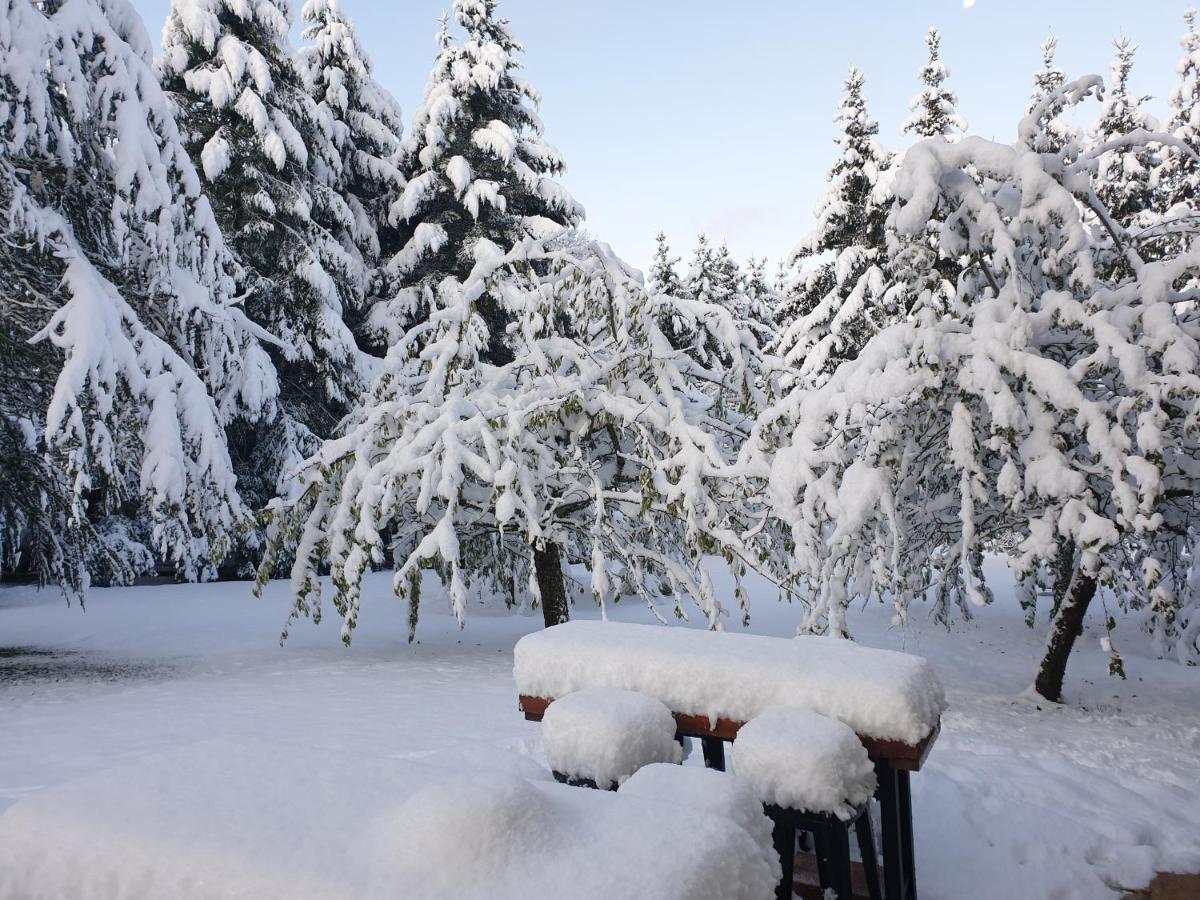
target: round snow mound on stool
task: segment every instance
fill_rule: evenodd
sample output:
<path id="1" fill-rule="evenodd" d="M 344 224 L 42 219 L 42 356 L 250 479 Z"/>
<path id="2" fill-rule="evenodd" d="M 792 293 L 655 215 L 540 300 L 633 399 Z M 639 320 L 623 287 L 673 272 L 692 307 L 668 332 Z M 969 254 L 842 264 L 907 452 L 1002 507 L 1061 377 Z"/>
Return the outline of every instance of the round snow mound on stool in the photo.
<path id="1" fill-rule="evenodd" d="M 681 748 L 675 739 L 676 723 L 669 709 L 656 699 L 631 691 L 600 687 L 583 689 L 555 700 L 546 710 L 543 720 L 543 744 L 551 768 L 572 778 L 593 780 L 599 788 L 606 789 L 621 783 L 643 766 L 658 762 L 677 763 L 681 761 Z"/>
<path id="2" fill-rule="evenodd" d="M 721 815 L 731 819 L 754 839 L 768 865 L 772 867 L 775 882 L 781 877 L 779 858 L 774 849 L 771 820 L 765 815 L 762 804 L 748 785 L 729 773 L 712 769 L 664 764 L 651 764 L 640 769 L 620 786 L 619 795 L 662 803 L 675 808 L 688 808 Z"/>
<path id="3" fill-rule="evenodd" d="M 747 783 L 761 802 L 786 808 L 816 813 L 829 813 L 846 820 L 873 795 L 876 785 L 874 768 L 865 749 L 852 729 L 842 723 L 809 711 L 777 707 L 766 710 L 740 728 L 734 743 L 733 763 L 736 776 Z"/>

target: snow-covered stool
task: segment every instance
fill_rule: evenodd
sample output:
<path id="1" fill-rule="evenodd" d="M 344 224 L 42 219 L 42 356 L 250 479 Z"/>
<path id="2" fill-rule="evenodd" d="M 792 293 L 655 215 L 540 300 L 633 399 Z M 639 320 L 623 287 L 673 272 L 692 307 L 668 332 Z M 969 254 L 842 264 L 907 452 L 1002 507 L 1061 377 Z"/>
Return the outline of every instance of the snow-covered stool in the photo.
<path id="1" fill-rule="evenodd" d="M 865 749 L 851 727 L 813 712 L 779 707 L 768 709 L 741 727 L 734 744 L 734 767 L 737 778 L 747 785 L 762 803 L 773 824 L 774 845 L 781 858 L 783 876 L 776 893 L 781 900 L 791 900 L 797 831 L 811 832 L 815 845 L 821 889 L 831 890 L 839 900 L 852 900 L 849 831 L 855 829 L 871 899 L 880 900 L 881 888 L 868 803 L 876 787 L 875 769 Z"/>
<path id="2" fill-rule="evenodd" d="M 588 688 L 567 695 L 557 700 L 546 709 L 543 721 L 543 746 L 556 779 L 562 783 L 613 790 L 642 767 L 654 763 L 680 763 L 683 751 L 676 739 L 676 724 L 670 710 L 658 700 L 635 692 L 610 688 Z"/>

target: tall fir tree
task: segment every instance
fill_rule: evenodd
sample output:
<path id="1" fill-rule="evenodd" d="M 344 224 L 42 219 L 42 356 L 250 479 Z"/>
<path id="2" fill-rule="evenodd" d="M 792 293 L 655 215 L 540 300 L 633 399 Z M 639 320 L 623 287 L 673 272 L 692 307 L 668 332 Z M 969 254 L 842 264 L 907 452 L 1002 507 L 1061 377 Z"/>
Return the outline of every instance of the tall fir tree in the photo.
<path id="1" fill-rule="evenodd" d="M 149 40 L 135 11 L 123 0 L 65 0 L 53 3 L 7 0 L 0 7 L 0 239 L 0 358 L 6 376 L 0 384 L 0 573 L 15 565 L 76 593 L 94 579 L 120 583 L 162 562 L 183 578 L 209 577 L 245 516 L 226 446 L 224 426 L 273 413 L 276 374 L 256 339 L 268 337 L 249 323 L 234 302 L 234 266 L 152 66 Z"/>
<path id="2" fill-rule="evenodd" d="M 340 0 L 307 0 L 302 11 L 305 44 L 299 55 L 308 88 L 329 130 L 336 155 L 330 162 L 329 181 L 346 205 L 353 226 L 342 240 L 360 253 L 368 275 L 349 284 L 354 290 L 346 316 L 360 342 L 368 339 L 359 325 L 366 296 L 377 287 L 375 270 L 380 264 L 384 244 L 395 244 L 394 236 L 384 233 L 388 206 L 396 191 L 405 185 L 398 159 L 404 121 L 397 101 L 373 77 L 371 64 L 362 46 L 353 22 L 343 13 Z"/>
<path id="3" fill-rule="evenodd" d="M 294 487 L 290 474 L 322 436 L 328 435 L 368 384 L 374 364 L 358 346 L 345 320 L 346 308 L 363 296 L 371 273 L 364 256 L 356 214 L 336 190 L 341 161 L 330 115 L 311 97 L 289 42 L 290 17 L 288 0 L 272 0 L 250 5 L 231 0 L 175 0 L 164 30 L 159 69 L 164 87 L 175 97 L 189 153 L 203 173 L 219 225 L 245 269 L 246 310 L 252 318 L 284 342 L 275 355 L 281 378 L 281 415 L 267 428 L 236 436 L 233 447 L 247 492 L 257 505 Z"/>
<path id="4" fill-rule="evenodd" d="M 798 372 L 802 382 L 815 383 L 826 377 L 839 362 L 854 357 L 870 336 L 889 320 L 883 297 L 886 281 L 883 267 L 886 256 L 885 223 L 891 201 L 884 179 L 893 157 L 877 142 L 878 127 L 868 114 L 864 93 L 864 78 L 860 69 L 850 68 L 842 104 L 834 120 L 841 126 L 836 142 L 841 153 L 827 174 L 830 186 L 816 209 L 817 227 L 794 248 L 788 261 L 795 272 L 793 290 L 783 299 L 775 315 L 781 329 L 772 351 Z"/>
<path id="5" fill-rule="evenodd" d="M 912 114 L 902 126 L 903 133 L 911 133 L 918 138 L 943 137 L 951 141 L 956 140 L 967 128 L 967 122 L 956 111 L 958 99 L 956 94 L 943 86 L 951 71 L 940 59 L 940 32 L 935 28 L 930 28 L 927 33 L 928 60 L 918 72 L 923 88 L 909 103 Z"/>
<path id="6" fill-rule="evenodd" d="M 508 21 L 497 16 L 495 0 L 455 0 L 451 11 L 466 37 L 456 43 L 445 20 L 438 38 L 439 52 L 403 154 L 407 184 L 390 206 L 390 221 L 400 229 L 400 248 L 386 264 L 392 285 L 391 296 L 376 305 L 371 324 L 393 342 L 431 301 L 434 286 L 448 275 L 464 279 L 475 265 L 477 248 L 487 243 L 505 250 L 530 237 L 544 237 L 582 220 L 584 211 L 554 177 L 566 170 L 561 154 L 542 139 L 543 127 L 537 113 L 541 95 L 517 74 L 522 47 L 510 31 Z M 490 293 L 479 299 L 489 338 L 485 356 L 506 359 L 505 333 L 509 315 Z"/>

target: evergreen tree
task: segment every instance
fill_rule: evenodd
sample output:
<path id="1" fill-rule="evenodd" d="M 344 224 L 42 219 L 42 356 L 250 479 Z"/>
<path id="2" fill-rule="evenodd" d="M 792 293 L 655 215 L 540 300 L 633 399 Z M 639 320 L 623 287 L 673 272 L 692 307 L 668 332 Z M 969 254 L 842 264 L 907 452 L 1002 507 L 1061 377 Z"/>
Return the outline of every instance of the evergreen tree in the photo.
<path id="1" fill-rule="evenodd" d="M 776 336 L 776 326 L 774 310 L 778 306 L 779 298 L 769 282 L 766 273 L 767 258 L 757 258 L 752 256 L 748 261 L 743 283 L 744 310 L 743 315 L 755 335 L 760 347 L 765 349 L 772 344 Z"/>
<path id="2" fill-rule="evenodd" d="M 743 292 L 743 277 L 740 267 L 729 251 L 727 244 L 724 240 L 718 249 L 714 252 L 713 261 L 716 286 L 719 296 L 730 298 L 735 297 Z"/>
<path id="3" fill-rule="evenodd" d="M 282 415 L 268 428 L 236 436 L 234 448 L 245 488 L 256 505 L 289 488 L 292 468 L 316 446 L 316 437 L 329 434 L 368 384 L 374 364 L 358 347 L 345 319 L 346 309 L 364 295 L 371 272 L 362 248 L 372 246 L 353 210 L 336 189 L 343 159 L 334 141 L 335 124 L 310 96 L 288 40 L 290 17 L 288 0 L 268 0 L 252 5 L 229 0 L 174 0 L 164 31 L 159 67 L 162 84 L 175 97 L 189 153 L 203 173 L 219 225 L 246 271 L 246 309 L 251 318 L 284 341 L 276 355 L 281 377 Z"/>
<path id="4" fill-rule="evenodd" d="M 1061 151 L 1071 142 L 1078 141 L 1080 136 L 1078 128 L 1062 120 L 1060 114 L 1066 102 L 1055 100 L 1065 82 L 1065 74 L 1053 64 L 1058 40 L 1050 36 L 1041 46 L 1043 66 L 1033 77 L 1034 88 L 1026 112 L 1031 115 L 1043 107 L 1034 138 L 1030 142 L 1031 148 L 1039 152 L 1056 153 Z"/>
<path id="5" fill-rule="evenodd" d="M 697 238 L 690 267 L 684 278 L 684 292 L 691 298 L 704 303 L 726 306 L 728 301 L 727 276 L 722 270 L 718 261 L 718 256 L 704 233 L 700 233 Z"/>
<path id="6" fill-rule="evenodd" d="M 663 293 L 677 297 L 683 295 L 683 287 L 675 267 L 680 261 L 678 257 L 672 255 L 665 234 L 660 230 L 656 237 L 656 250 L 650 271 L 649 287 L 652 293 Z"/>
<path id="7" fill-rule="evenodd" d="M 352 21 L 342 13 L 340 0 L 306 0 L 301 16 L 306 25 L 303 36 L 309 43 L 301 50 L 300 59 L 310 93 L 316 101 L 323 128 L 329 128 L 336 156 L 330 161 L 329 180 L 351 215 L 352 226 L 341 240 L 361 253 L 364 266 L 373 271 L 381 261 L 381 226 L 386 222 L 387 208 L 395 191 L 404 187 L 398 161 L 403 124 L 401 110 L 393 97 L 372 77 L 372 69 Z M 346 309 L 347 319 L 358 320 L 369 280 L 363 277 L 350 283 L 352 307 Z M 357 328 L 351 328 L 362 341 L 368 338 Z"/>
<path id="8" fill-rule="evenodd" d="M 912 133 L 918 138 L 943 137 L 949 140 L 957 140 L 959 135 L 967 130 L 967 123 L 956 111 L 957 95 L 943 86 L 943 82 L 949 77 L 950 70 L 940 59 L 940 32 L 935 28 L 929 28 L 926 39 L 929 56 L 927 63 L 919 69 L 919 77 L 923 85 L 922 91 L 911 100 L 909 106 L 913 113 L 901 128 L 904 133 Z"/>
<path id="9" fill-rule="evenodd" d="M 1124 141 L 1104 152 L 1099 158 L 1096 194 L 1112 221 L 1124 229 L 1149 224 L 1149 213 L 1154 204 L 1153 171 L 1156 165 L 1155 147 L 1142 141 Z M 1110 84 L 1099 118 L 1092 128 L 1092 136 L 1099 146 L 1141 130 L 1156 131 L 1156 123 L 1141 107 L 1148 97 L 1131 95 L 1128 82 L 1137 47 L 1124 38 L 1114 41 L 1115 56 L 1110 67 Z"/>
<path id="10" fill-rule="evenodd" d="M 1190 7 L 1185 14 L 1187 29 L 1180 42 L 1185 54 L 1178 64 L 1180 83 L 1173 88 L 1169 97 L 1170 112 L 1164 129 L 1183 146 L 1167 144 L 1160 148 L 1160 160 L 1152 180 L 1157 190 L 1156 207 L 1163 220 L 1143 237 L 1150 245 L 1179 248 L 1187 233 L 1187 220 L 1200 213 L 1200 133 L 1200 34 L 1196 30 L 1196 10 Z"/>
<path id="11" fill-rule="evenodd" d="M 878 126 L 867 113 L 862 72 L 852 67 L 846 82 L 844 99 L 835 119 L 841 130 L 835 141 L 841 152 L 827 176 L 830 186 L 816 209 L 817 226 L 793 251 L 789 260 L 796 273 L 794 292 L 783 299 L 776 315 L 781 330 L 772 350 L 806 382 L 814 383 L 828 376 L 838 363 L 856 355 L 868 338 L 892 317 L 885 310 L 883 297 L 886 281 L 882 266 L 886 257 L 885 224 L 890 201 L 883 179 L 893 157 L 877 143 Z M 819 258 L 818 262 L 803 269 L 806 262 Z"/>
<path id="12" fill-rule="evenodd" d="M 532 86 L 517 75 L 522 48 L 509 29 L 508 20 L 497 17 L 495 0 L 455 0 L 452 9 L 454 19 L 465 32 L 465 40 L 455 43 L 444 20 L 437 59 L 403 152 L 407 185 L 391 205 L 390 220 L 401 230 L 400 248 L 388 263 L 388 273 L 396 290 L 373 310 L 372 324 L 393 342 L 432 300 L 435 286 L 448 275 L 464 280 L 476 263 L 476 247 L 482 242 L 507 249 L 530 236 L 545 236 L 582 219 L 584 211 L 553 177 L 566 169 L 559 152 L 542 140 L 543 127 L 536 111 L 541 98 Z M 486 356 L 505 359 L 504 334 L 508 322 L 501 303 L 489 294 L 479 299 L 489 336 Z"/>
<path id="13" fill-rule="evenodd" d="M 124 0 L 65 0 L 53 3 L 6 0 L 0 7 L 0 253 L 0 357 L 6 377 L 0 385 L 0 571 L 18 564 L 72 592 L 81 592 L 92 578 L 121 583 L 163 561 L 185 579 L 210 576 L 245 515 L 225 443 L 224 426 L 273 413 L 275 373 L 255 338 L 265 338 L 233 303 L 235 269 L 151 64 L 149 41 L 136 14 Z"/>

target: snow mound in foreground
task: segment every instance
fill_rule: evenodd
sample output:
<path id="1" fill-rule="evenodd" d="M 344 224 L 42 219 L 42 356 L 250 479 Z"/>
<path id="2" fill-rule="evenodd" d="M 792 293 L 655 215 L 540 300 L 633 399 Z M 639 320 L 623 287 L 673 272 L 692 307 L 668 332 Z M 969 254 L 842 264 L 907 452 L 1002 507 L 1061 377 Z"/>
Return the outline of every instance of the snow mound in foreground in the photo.
<path id="1" fill-rule="evenodd" d="M 217 739 L 151 755 L 25 797 L 0 816 L 0 896 L 31 899 L 97 895 L 109 898 L 171 897 L 180 900 L 244 897 L 296 900 L 403 897 L 410 900 L 552 897 L 753 900 L 772 897 L 777 871 L 764 857 L 759 841 L 730 817 L 699 808 L 686 811 L 688 840 L 679 840 L 680 810 L 656 800 L 529 780 L 529 760 L 497 749 L 462 766 L 346 754 L 316 759 L 305 747 Z"/>

